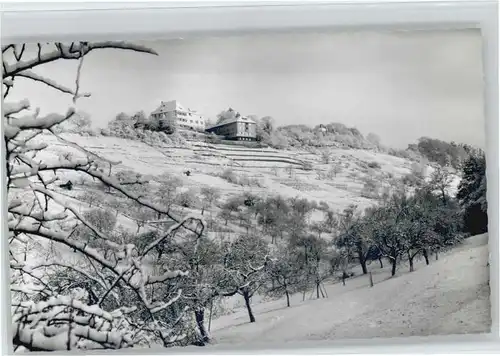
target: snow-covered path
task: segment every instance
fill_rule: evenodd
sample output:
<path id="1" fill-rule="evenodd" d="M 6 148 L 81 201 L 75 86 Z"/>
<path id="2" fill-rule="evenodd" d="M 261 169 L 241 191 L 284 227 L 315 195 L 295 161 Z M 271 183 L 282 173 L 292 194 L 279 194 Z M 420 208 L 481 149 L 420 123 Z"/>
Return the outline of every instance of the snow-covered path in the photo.
<path id="1" fill-rule="evenodd" d="M 427 267 L 422 261 L 417 263 L 415 272 L 407 273 L 406 266 L 400 266 L 400 275 L 395 278 L 388 278 L 388 269 L 381 270 L 376 262 L 370 266 L 374 272 L 375 287 L 369 288 L 367 276 L 361 276 L 348 281 L 345 287 L 340 284 L 332 284 L 327 286 L 329 298 L 302 302 L 302 295 L 294 295 L 291 308 L 287 308 L 283 301 L 262 302 L 254 306 L 257 323 L 249 324 L 245 310 L 213 320 L 211 329 L 215 344 L 281 343 L 290 342 L 380 337 L 422 336 L 429 335 L 474 333 L 489 332 L 490 320 L 488 256 L 487 235 L 482 235 L 471 238 L 458 248 L 440 257 L 438 261 L 431 259 L 431 264 Z"/>

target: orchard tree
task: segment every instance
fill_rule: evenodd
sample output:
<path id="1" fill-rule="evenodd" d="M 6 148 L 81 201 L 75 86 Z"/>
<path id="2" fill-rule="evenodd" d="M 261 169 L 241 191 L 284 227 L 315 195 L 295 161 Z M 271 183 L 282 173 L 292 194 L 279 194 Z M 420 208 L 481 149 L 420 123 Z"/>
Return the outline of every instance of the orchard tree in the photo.
<path id="1" fill-rule="evenodd" d="M 370 208 L 366 210 L 366 217 L 371 227 L 373 241 L 383 256 L 390 260 L 392 266 L 390 275 L 395 276 L 397 266 L 406 251 L 404 235 L 404 228 L 402 224 L 408 211 L 408 202 L 407 197 L 403 194 L 394 194 L 383 204 L 377 207 Z"/>
<path id="2" fill-rule="evenodd" d="M 338 224 L 339 228 L 339 235 L 336 239 L 336 245 L 339 249 L 343 249 L 347 250 L 349 254 L 354 254 L 361 266 L 363 274 L 368 274 L 367 261 L 371 246 L 374 244 L 371 238 L 373 232 L 370 222 L 362 217 L 357 210 L 357 206 L 351 205 L 345 209 L 340 215 Z"/>
<path id="3" fill-rule="evenodd" d="M 168 174 L 163 174 L 157 178 L 160 184 L 158 191 L 157 198 L 159 201 L 159 203 L 167 208 L 167 210 L 170 210 L 172 206 L 175 202 L 177 198 L 177 193 L 178 189 L 182 187 L 183 184 L 181 179 L 175 176 Z"/>
<path id="4" fill-rule="evenodd" d="M 214 187 L 208 186 L 204 186 L 206 187 L 202 187 L 200 191 L 202 199 L 202 211 L 201 213 L 203 216 L 205 209 L 213 207 L 217 202 L 221 195 L 219 189 Z"/>
<path id="5" fill-rule="evenodd" d="M 450 170 L 450 169 L 440 166 L 439 166 L 431 173 L 429 185 L 440 193 L 443 204 L 446 204 L 447 202 L 448 191 L 450 188 L 454 178 Z"/>
<path id="6" fill-rule="evenodd" d="M 342 173 L 343 169 L 341 164 L 339 163 L 334 163 L 331 167 L 328 173 L 329 178 L 336 178 L 338 174 Z"/>
<path id="7" fill-rule="evenodd" d="M 231 296 L 237 294 L 243 296 L 248 313 L 250 322 L 255 322 L 255 318 L 251 306 L 251 299 L 254 295 L 265 283 L 265 267 L 267 266 L 269 255 L 269 249 L 266 241 L 260 237 L 255 235 L 248 235 L 239 237 L 226 246 L 226 250 L 223 253 L 223 265 L 225 273 L 223 277 L 219 280 L 220 285 L 219 289 L 224 291 L 222 296 Z"/>
<path id="8" fill-rule="evenodd" d="M 287 217 L 290 210 L 287 201 L 279 195 L 269 197 L 265 200 L 258 202 L 258 205 L 256 209 L 258 216 L 257 221 L 262 227 L 263 232 L 271 237 L 271 242 L 275 243 L 278 236 L 282 238 L 286 228 L 288 220 Z"/>
<path id="9" fill-rule="evenodd" d="M 220 247 L 217 243 L 206 238 L 191 234 L 180 240 L 173 242 L 171 249 L 172 251 L 169 263 L 178 266 L 183 266 L 183 268 L 190 271 L 190 274 L 183 279 L 183 299 L 193 312 L 199 335 L 199 344 L 204 345 L 211 339 L 205 325 L 205 316 L 206 310 L 212 306 L 215 300 L 219 295 L 218 282 L 221 272 L 220 268 L 218 268 L 221 256 L 221 251 Z"/>
<path id="10" fill-rule="evenodd" d="M 316 293 L 317 298 L 323 297 L 327 296 L 323 286 L 324 280 L 330 276 L 330 266 L 329 252 L 326 240 L 317 237 L 313 235 L 303 235 L 299 236 L 294 236 L 290 242 L 292 247 L 294 247 L 296 252 L 295 254 L 299 262 L 302 273 L 302 287 L 304 295 L 306 290 L 312 284 Z"/>
<path id="11" fill-rule="evenodd" d="M 266 291 L 266 294 L 277 297 L 286 296 L 287 307 L 290 307 L 290 295 L 299 289 L 302 278 L 303 272 L 297 260 L 296 253 L 289 245 L 281 245 L 272 253 L 267 270 L 267 273 L 272 283 Z"/>
<path id="12" fill-rule="evenodd" d="M 404 239 L 404 247 L 409 266 L 410 273 L 414 271 L 414 258 L 421 253 L 425 258 L 427 255 L 427 250 L 432 246 L 435 233 L 433 230 L 438 210 L 439 203 L 431 191 L 424 189 L 415 193 L 412 197 L 408 198 L 407 207 L 406 211 L 403 217 L 399 222 L 399 230 Z"/>

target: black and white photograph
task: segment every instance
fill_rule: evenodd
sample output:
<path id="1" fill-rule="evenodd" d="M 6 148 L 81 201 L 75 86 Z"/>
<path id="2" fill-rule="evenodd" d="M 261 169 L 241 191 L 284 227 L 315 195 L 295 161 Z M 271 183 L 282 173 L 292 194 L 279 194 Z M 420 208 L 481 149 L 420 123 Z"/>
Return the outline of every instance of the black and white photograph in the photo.
<path id="1" fill-rule="evenodd" d="M 11 330 L 14 352 L 120 349 L 151 349 L 161 352 L 185 349 L 209 351 L 222 347 L 285 347 L 293 343 L 319 344 L 333 341 L 490 333 L 491 320 L 485 149 L 486 142 L 482 38 L 479 28 L 426 30 L 349 29 L 202 35 L 163 39 L 23 43 L 3 44 L 3 120 L 8 218 Z"/>

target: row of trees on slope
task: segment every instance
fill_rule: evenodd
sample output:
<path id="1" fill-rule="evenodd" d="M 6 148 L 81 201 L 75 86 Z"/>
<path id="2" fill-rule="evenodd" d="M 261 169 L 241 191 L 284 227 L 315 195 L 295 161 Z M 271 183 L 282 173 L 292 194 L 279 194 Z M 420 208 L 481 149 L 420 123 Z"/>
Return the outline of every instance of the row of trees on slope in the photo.
<path id="1" fill-rule="evenodd" d="M 313 127 L 306 125 L 294 125 L 278 126 L 273 118 L 269 116 L 259 117 L 252 115 L 249 117 L 257 123 L 257 140 L 275 148 L 283 148 L 298 147 L 302 148 L 340 146 L 361 149 L 375 149 L 393 155 L 413 160 L 420 160 L 424 158 L 443 167 L 451 167 L 455 169 L 460 169 L 462 163 L 475 149 L 470 145 L 444 141 L 427 137 L 422 137 L 418 139 L 416 144 L 409 144 L 407 150 L 399 150 L 390 148 L 383 145 L 379 136 L 371 132 L 365 137 L 358 129 L 339 123 L 332 123 L 317 125 Z M 239 115 L 236 111 L 230 109 L 219 113 L 217 123 Z"/>
<path id="2" fill-rule="evenodd" d="M 248 193 L 233 196 L 221 202 L 221 192 L 211 187 L 203 188 L 200 195 L 204 198 L 200 208 L 202 214 L 206 208 L 210 209 L 209 226 L 216 229 L 212 219 L 214 206 L 218 206 L 219 224 L 226 226 L 231 222 L 230 230 L 235 225 L 246 231 L 246 236 L 256 235 L 267 236 L 271 245 L 281 245 L 283 241 L 296 241 L 313 238 L 326 239 L 349 261 L 358 261 L 362 268 L 363 273 L 367 273 L 367 264 L 372 260 L 387 258 L 392 264 L 394 275 L 399 261 L 407 261 L 413 271 L 413 262 L 416 257 L 423 256 L 428 264 L 431 251 L 436 254 L 458 243 L 462 235 L 486 232 L 487 220 L 485 198 L 485 184 L 484 153 L 476 150 L 476 154 L 471 155 L 464 166 L 463 178 L 459 188 L 458 200 L 448 194 L 453 177 L 450 170 L 438 167 L 427 181 L 421 170 L 414 170 L 413 173 L 394 183 L 396 187 L 392 194 L 383 194 L 381 203 L 362 212 L 357 212 L 355 207 L 350 207 L 341 213 L 333 212 L 324 201 L 318 204 L 314 201 L 296 198 L 285 198 L 279 195 L 264 197 Z M 311 221 L 311 214 L 316 211 L 323 212 L 325 218 L 321 221 Z M 302 280 L 301 286 L 312 287 Z M 317 295 L 321 286 L 317 284 Z M 287 282 L 288 288 L 294 284 Z M 162 193 L 153 194 L 160 197 Z M 195 202 L 191 206 L 198 206 Z"/>
<path id="3" fill-rule="evenodd" d="M 409 144 L 407 151 L 415 152 L 420 154 L 428 160 L 443 167 L 451 167 L 455 169 L 460 170 L 463 162 L 472 154 L 477 154 L 477 149 L 467 144 L 458 144 L 454 142 L 449 143 L 441 140 L 427 137 L 421 137 L 416 144 Z"/>

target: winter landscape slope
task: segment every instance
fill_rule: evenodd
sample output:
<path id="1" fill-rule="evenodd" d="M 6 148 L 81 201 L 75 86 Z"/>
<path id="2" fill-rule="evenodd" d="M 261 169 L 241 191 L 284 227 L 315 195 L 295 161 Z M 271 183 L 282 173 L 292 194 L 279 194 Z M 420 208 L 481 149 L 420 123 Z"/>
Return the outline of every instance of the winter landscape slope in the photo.
<path id="1" fill-rule="evenodd" d="M 381 269 L 374 263 L 370 266 L 374 280 L 374 287 L 370 288 L 367 276 L 360 276 L 349 280 L 344 287 L 341 283 L 327 284 L 328 298 L 302 301 L 302 295 L 293 295 L 292 306 L 288 309 L 284 300 L 273 301 L 256 304 L 254 308 L 257 323 L 249 324 L 244 310 L 218 318 L 212 323 L 212 333 L 217 344 L 241 344 L 298 342 L 303 341 L 350 339 L 378 337 L 399 337 L 453 334 L 480 333 L 489 332 L 487 325 L 491 323 L 489 311 L 489 284 L 487 235 L 479 235 L 467 239 L 464 244 L 449 252 L 427 266 L 421 260 L 416 266 L 416 270 L 410 274 L 403 266 L 397 278 L 389 278 L 390 274 L 388 269 Z"/>
<path id="2" fill-rule="evenodd" d="M 396 337 L 401 336 L 488 332 L 486 325 L 490 325 L 489 304 L 487 235 L 471 237 L 458 247 L 442 255 L 428 267 L 421 261 L 416 263 L 416 272 L 407 273 L 408 268 L 403 265 L 398 268 L 398 275 L 391 279 L 389 266 L 382 268 L 375 261 L 369 266 L 375 285 L 370 288 L 368 277 L 363 275 L 357 266 L 353 266 L 354 277 L 347 280 L 345 287 L 334 278 L 324 284 L 329 298 L 313 299 L 300 293 L 291 296 L 291 307 L 287 308 L 284 300 L 269 300 L 259 295 L 251 298 L 257 322 L 248 324 L 248 314 L 239 296 L 228 298 L 224 302 L 222 314 L 210 321 L 210 331 L 215 345 L 298 341 L 329 340 L 348 338 L 368 338 L 376 336 Z M 382 188 L 390 186 L 392 178 L 399 178 L 411 172 L 412 161 L 371 151 L 340 149 L 332 149 L 329 164 L 323 162 L 321 155 L 303 151 L 281 151 L 269 149 L 251 149 L 194 143 L 181 147 L 154 146 L 137 141 L 102 136 L 90 137 L 66 134 L 64 138 L 116 163 L 112 171 L 133 170 L 144 175 L 156 176 L 166 172 L 183 179 L 183 189 L 196 190 L 203 186 L 219 187 L 223 198 L 249 191 L 261 195 L 280 194 L 286 197 L 298 197 L 325 202 L 332 208 L 339 211 L 355 203 L 360 208 L 375 204 L 376 200 L 363 196 L 363 185 L 367 177 L 376 180 Z M 258 181 L 258 185 L 244 186 L 231 183 L 221 177 L 221 173 L 229 168 L 238 175 L 244 175 Z M 67 153 L 68 145 L 48 135 L 41 138 L 49 145 L 47 150 L 56 157 Z M 73 192 L 60 192 L 67 196 L 74 196 L 92 188 L 78 176 L 68 176 L 75 183 Z M 134 230 L 134 225 L 125 215 L 119 215 L 120 224 Z M 333 163 L 343 168 L 334 176 L 325 173 Z M 89 207 L 76 199 L 68 199 L 72 204 L 80 205 L 80 210 Z M 197 209 L 183 209 L 182 213 L 201 214 Z M 313 169 L 302 169 L 304 162 L 309 162 Z M 76 157 L 82 153 L 75 149 L 72 153 Z M 230 224 L 228 228 L 238 229 Z"/>
<path id="3" fill-rule="evenodd" d="M 139 141 L 111 137 L 95 136 L 88 137 L 72 134 L 64 134 L 65 138 L 111 161 L 121 162 L 113 168 L 115 172 L 126 169 L 133 170 L 145 175 L 158 175 L 164 173 L 170 173 L 181 177 L 186 189 L 210 186 L 219 188 L 224 196 L 244 192 L 250 192 L 264 195 L 273 194 L 280 194 L 286 197 L 298 197 L 318 201 L 325 201 L 332 209 L 340 211 L 352 204 L 356 204 L 361 209 L 374 203 L 373 199 L 365 197 L 362 192 L 365 180 L 370 178 L 378 182 L 380 190 L 391 186 L 391 178 L 399 178 L 411 172 L 412 161 L 372 151 L 334 148 L 330 153 L 330 163 L 323 162 L 320 154 L 298 150 L 288 151 L 269 149 L 250 149 L 221 145 L 209 145 L 202 143 L 192 143 L 182 147 L 153 146 Z M 230 183 L 218 176 L 228 167 L 235 173 L 257 181 L 259 185 L 243 186 Z M 44 135 L 43 140 L 49 145 L 48 149 L 58 156 L 60 148 L 68 149 L 66 143 L 58 142 L 52 135 Z M 333 165 L 340 166 L 338 174 L 328 176 L 328 169 Z M 302 164 L 307 162 L 312 165 L 312 170 L 302 170 Z M 183 175 L 187 170 L 191 172 L 190 177 Z M 376 162 L 377 168 L 368 167 Z M 81 154 L 75 148 L 74 155 Z M 428 174 L 433 170 L 429 165 Z M 458 182 L 458 178 L 454 181 L 454 187 Z"/>

